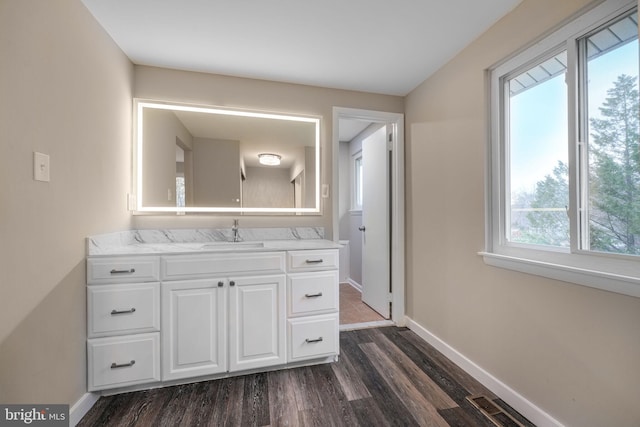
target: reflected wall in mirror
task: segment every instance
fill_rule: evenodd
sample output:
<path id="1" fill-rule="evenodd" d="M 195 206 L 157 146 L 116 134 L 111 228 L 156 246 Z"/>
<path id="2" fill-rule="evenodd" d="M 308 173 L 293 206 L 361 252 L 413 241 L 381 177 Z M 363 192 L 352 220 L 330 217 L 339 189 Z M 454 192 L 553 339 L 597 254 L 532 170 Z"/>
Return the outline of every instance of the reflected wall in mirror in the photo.
<path id="1" fill-rule="evenodd" d="M 294 214 L 319 213 L 319 143 L 320 118 L 236 110 L 142 100 L 135 100 L 134 189 L 136 197 L 136 212 L 224 212 Z M 268 159 L 260 159 L 261 154 L 273 155 Z"/>

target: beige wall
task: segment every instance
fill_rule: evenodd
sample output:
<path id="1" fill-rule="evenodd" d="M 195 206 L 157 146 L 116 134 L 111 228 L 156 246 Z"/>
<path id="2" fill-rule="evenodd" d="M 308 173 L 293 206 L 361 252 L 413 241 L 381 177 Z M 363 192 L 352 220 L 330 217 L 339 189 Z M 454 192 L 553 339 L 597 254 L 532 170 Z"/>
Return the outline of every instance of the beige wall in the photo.
<path id="1" fill-rule="evenodd" d="M 371 94 L 366 93 L 322 88 L 183 71 L 172 70 L 143 66 L 135 66 L 135 96 L 141 98 L 158 99 L 209 105 L 321 116 L 321 183 L 330 183 L 332 174 L 331 164 L 332 154 L 332 108 L 335 106 L 403 113 L 404 102 L 402 97 Z M 253 215 L 245 217 L 241 220 L 241 226 L 249 227 L 272 226 L 324 226 L 329 237 L 332 229 L 331 206 L 331 198 L 321 200 L 323 215 L 279 216 L 267 216 Z M 230 227 L 232 218 L 239 216 L 230 214 L 213 216 L 207 215 L 177 216 L 139 216 L 134 218 L 135 228 L 192 227 Z M 330 191 L 331 196 L 336 192 Z"/>
<path id="2" fill-rule="evenodd" d="M 587 0 L 525 0 L 518 8 L 504 18 L 409 95 L 405 105 L 407 142 L 407 310 L 410 317 L 560 421 L 570 426 L 640 426 L 640 299 L 486 266 L 477 252 L 484 248 L 484 168 L 487 122 L 484 70 L 534 39 L 585 5 Z"/>
<path id="3" fill-rule="evenodd" d="M 252 167 L 246 168 L 246 179 L 242 184 L 243 207 L 259 207 L 276 208 L 283 207 L 290 208 L 294 207 L 294 187 L 289 178 L 289 170 L 284 168 Z"/>
<path id="4" fill-rule="evenodd" d="M 240 206 L 241 190 L 240 155 L 240 142 L 235 140 L 216 140 L 204 138 L 194 138 L 193 151 L 193 197 L 195 206 L 204 207 L 227 207 Z"/>
<path id="5" fill-rule="evenodd" d="M 86 391 L 85 235 L 128 229 L 130 222 L 125 196 L 130 186 L 131 93 L 134 67 L 95 21 L 79 0 L 0 0 L 0 146 L 0 403 L 75 403 Z M 51 181 L 47 183 L 32 181 L 32 151 L 47 153 L 51 160 Z"/>
<path id="6" fill-rule="evenodd" d="M 144 165 L 143 172 L 143 206 L 163 206 L 176 207 L 176 148 L 178 139 L 189 148 L 193 146 L 193 137 L 176 116 L 174 112 L 168 110 L 148 108 L 144 111 L 143 133 L 144 137 L 143 152 Z M 170 201 L 168 195 L 170 190 L 172 196 Z"/>
<path id="7" fill-rule="evenodd" d="M 302 206 L 307 208 L 316 206 L 316 170 L 317 172 L 316 163 L 316 158 L 315 149 L 311 147 L 304 147 L 304 153 L 305 161 L 304 176 L 302 194 L 303 199 L 302 202 Z M 321 183 L 328 183 L 332 180 L 329 178 L 322 179 L 322 171 L 321 174 Z M 323 161 L 329 161 L 327 159 Z M 320 187 L 319 186 L 321 192 L 321 185 Z"/>

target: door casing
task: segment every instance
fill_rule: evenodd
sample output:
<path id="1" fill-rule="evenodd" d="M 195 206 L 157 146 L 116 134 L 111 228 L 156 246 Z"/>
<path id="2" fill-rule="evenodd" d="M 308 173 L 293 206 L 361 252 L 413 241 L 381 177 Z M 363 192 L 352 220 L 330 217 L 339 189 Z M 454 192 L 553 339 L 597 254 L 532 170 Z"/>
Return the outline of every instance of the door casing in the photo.
<path id="1" fill-rule="evenodd" d="M 391 144 L 391 216 L 391 281 L 392 293 L 391 297 L 392 307 L 392 321 L 398 326 L 405 326 L 406 322 L 405 315 L 405 234 L 404 163 L 404 114 L 342 107 L 333 107 L 333 114 L 332 179 L 334 189 L 339 188 L 339 119 L 355 119 L 393 125 L 393 136 Z M 338 243 L 339 237 L 339 214 L 338 197 L 334 194 L 332 201 L 332 239 Z"/>

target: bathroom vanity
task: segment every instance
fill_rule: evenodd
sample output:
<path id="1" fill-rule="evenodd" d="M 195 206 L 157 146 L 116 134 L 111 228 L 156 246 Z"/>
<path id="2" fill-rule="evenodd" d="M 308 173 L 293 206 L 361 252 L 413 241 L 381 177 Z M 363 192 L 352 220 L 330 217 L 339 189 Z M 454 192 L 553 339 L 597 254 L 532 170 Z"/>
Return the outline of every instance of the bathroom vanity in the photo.
<path id="1" fill-rule="evenodd" d="M 154 230 L 117 233 L 89 238 L 87 264 L 88 390 L 112 393 L 218 378 L 252 372 L 336 361 L 339 353 L 338 244 L 322 239 L 322 231 L 314 228 L 243 230 L 245 237 L 239 242 L 229 241 L 229 230 Z"/>

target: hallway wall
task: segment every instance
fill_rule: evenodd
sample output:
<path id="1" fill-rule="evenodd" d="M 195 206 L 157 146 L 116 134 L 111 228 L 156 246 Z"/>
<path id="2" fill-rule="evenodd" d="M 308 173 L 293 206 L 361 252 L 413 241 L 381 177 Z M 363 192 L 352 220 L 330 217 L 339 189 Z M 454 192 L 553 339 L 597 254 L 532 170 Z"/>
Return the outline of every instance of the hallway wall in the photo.
<path id="1" fill-rule="evenodd" d="M 125 202 L 131 181 L 131 133 L 133 66 L 79 0 L 13 0 L 0 2 L 0 136 L 0 361 L 0 403 L 74 404 L 86 391 L 86 297 L 85 236 L 127 229 L 132 221 Z M 50 155 L 50 182 L 33 181 L 33 151 Z"/>

